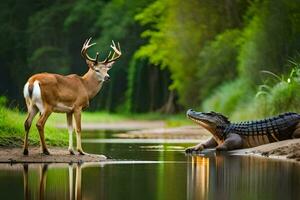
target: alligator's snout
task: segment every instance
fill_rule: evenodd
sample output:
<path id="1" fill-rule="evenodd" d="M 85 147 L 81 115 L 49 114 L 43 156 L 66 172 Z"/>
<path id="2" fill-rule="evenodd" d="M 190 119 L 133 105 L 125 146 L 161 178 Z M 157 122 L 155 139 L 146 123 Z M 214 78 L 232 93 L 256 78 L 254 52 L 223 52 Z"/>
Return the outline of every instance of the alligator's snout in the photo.
<path id="1" fill-rule="evenodd" d="M 186 116 L 188 117 L 193 113 L 195 112 L 191 109 L 189 109 L 188 111 L 187 109 Z"/>

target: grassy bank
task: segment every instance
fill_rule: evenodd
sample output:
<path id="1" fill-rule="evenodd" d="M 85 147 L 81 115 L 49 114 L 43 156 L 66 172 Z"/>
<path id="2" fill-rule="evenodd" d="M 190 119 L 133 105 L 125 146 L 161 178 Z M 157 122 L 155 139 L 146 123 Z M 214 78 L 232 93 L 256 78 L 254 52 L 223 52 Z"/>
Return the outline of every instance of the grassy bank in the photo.
<path id="1" fill-rule="evenodd" d="M 184 113 L 179 114 L 175 115 L 166 115 L 157 113 L 137 114 L 122 114 L 102 112 L 82 112 L 82 123 L 101 123 L 105 122 L 110 123 L 116 123 L 121 121 L 142 120 L 161 120 L 165 122 L 167 127 L 172 127 L 191 124 L 190 120 L 187 120 Z M 17 109 L 9 109 L 4 106 L 0 98 L 0 146 L 11 147 L 22 146 L 23 142 L 24 134 L 24 127 L 23 125 L 26 118 L 26 113 L 19 112 Z M 60 129 L 54 128 L 56 124 L 66 124 L 66 118 L 65 114 L 59 114 L 53 113 L 49 118 L 46 124 L 45 129 L 45 133 L 46 141 L 47 145 L 54 146 L 63 146 L 67 145 L 68 139 L 67 129 Z M 33 121 L 29 136 L 29 145 L 39 145 L 39 135 L 37 130 L 35 126 L 38 116 Z"/>
<path id="2" fill-rule="evenodd" d="M 22 146 L 23 142 L 24 134 L 24 129 L 23 125 L 26 118 L 26 115 L 22 113 L 15 109 L 12 110 L 0 105 L 0 146 L 11 147 Z M 52 123 L 46 124 L 45 133 L 46 141 L 47 145 L 54 146 L 63 146 L 67 145 L 68 135 L 66 130 L 60 130 L 54 127 Z M 35 126 L 36 120 L 35 120 L 32 125 L 29 135 L 29 145 L 39 145 L 39 137 L 38 132 Z"/>

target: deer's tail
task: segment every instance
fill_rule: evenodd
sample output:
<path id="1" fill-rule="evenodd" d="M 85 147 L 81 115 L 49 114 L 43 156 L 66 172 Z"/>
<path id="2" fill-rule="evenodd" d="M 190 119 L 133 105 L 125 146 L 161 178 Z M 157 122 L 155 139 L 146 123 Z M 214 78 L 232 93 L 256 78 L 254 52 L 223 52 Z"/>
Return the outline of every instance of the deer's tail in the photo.
<path id="1" fill-rule="evenodd" d="M 29 99 L 27 98 L 31 99 L 32 97 L 33 90 L 34 86 L 32 83 L 27 82 L 24 86 L 23 93 L 25 99 Z"/>

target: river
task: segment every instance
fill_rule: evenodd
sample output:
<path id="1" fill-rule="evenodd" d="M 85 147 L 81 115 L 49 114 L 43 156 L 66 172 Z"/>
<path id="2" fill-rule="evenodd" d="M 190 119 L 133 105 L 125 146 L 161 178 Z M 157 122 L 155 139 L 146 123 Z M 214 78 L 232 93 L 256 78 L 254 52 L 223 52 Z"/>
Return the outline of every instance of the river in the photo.
<path id="1" fill-rule="evenodd" d="M 212 150 L 207 151 L 204 155 L 188 156 L 184 155 L 184 148 L 198 141 L 184 140 L 158 140 L 136 139 L 122 139 L 116 138 L 110 133 L 84 134 L 83 147 L 86 152 L 104 154 L 112 158 L 109 162 L 94 164 L 86 163 L 69 165 L 65 164 L 30 164 L 24 165 L 18 164 L 12 165 L 0 164 L 0 187 L 1 199 L 107 199 L 116 200 L 121 199 L 152 200 L 215 199 L 229 200 L 234 199 L 300 199 L 300 165 L 295 163 L 259 158 L 235 156 L 227 154 L 217 154 Z"/>

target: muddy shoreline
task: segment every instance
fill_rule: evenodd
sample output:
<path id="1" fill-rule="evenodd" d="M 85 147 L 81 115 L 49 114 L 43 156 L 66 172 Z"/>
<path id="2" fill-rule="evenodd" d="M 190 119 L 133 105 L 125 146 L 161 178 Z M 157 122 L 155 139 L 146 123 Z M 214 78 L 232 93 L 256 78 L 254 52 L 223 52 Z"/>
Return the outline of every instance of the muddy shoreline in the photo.
<path id="1" fill-rule="evenodd" d="M 22 153 L 22 148 L 0 148 L 0 163 L 12 163 L 10 164 L 19 163 L 76 163 L 95 162 L 99 162 L 104 161 L 106 160 L 106 156 L 93 154 L 81 155 L 76 154 L 74 155 L 70 155 L 67 149 L 63 148 L 51 147 L 49 150 L 51 154 L 52 155 L 46 155 L 42 154 L 40 148 L 36 147 L 33 147 L 29 148 L 29 155 L 25 157 Z"/>
<path id="2" fill-rule="evenodd" d="M 278 159 L 286 161 L 291 161 L 295 162 L 300 163 L 300 139 L 292 139 L 290 140 L 286 140 L 268 144 L 263 145 L 252 148 L 246 149 L 231 151 L 231 153 L 239 155 L 253 156 L 258 157 L 269 158 L 274 159 Z"/>

